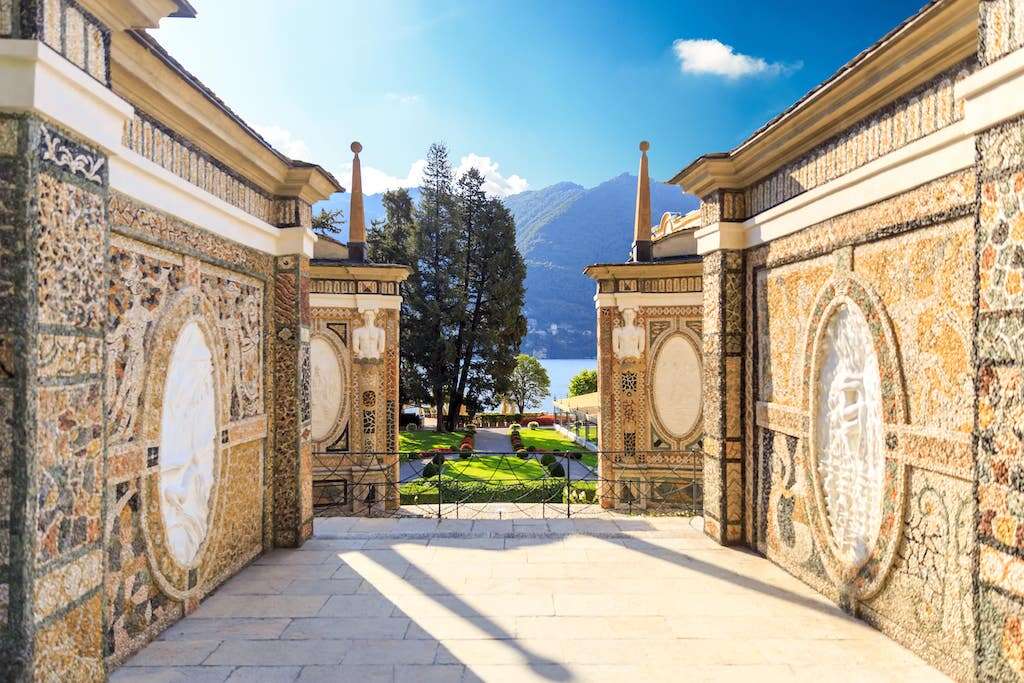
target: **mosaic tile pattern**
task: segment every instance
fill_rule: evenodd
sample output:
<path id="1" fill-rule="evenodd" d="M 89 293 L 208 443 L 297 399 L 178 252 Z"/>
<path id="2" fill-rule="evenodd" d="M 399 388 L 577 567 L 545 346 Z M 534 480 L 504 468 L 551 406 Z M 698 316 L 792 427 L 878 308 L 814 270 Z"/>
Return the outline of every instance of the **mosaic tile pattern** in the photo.
<path id="1" fill-rule="evenodd" d="M 977 527 L 979 562 L 977 619 L 979 631 L 977 653 L 979 677 L 997 681 L 1024 677 L 1024 571 L 1024 499 L 1022 493 L 1024 450 L 1024 362 L 1020 349 L 1024 346 L 1024 164 L 1024 118 L 994 128 L 978 137 L 980 197 L 977 226 L 977 297 L 979 303 L 975 347 L 977 461 L 976 466 Z M 1023 39 L 1024 6 L 1021 2 L 991 1 L 982 2 L 982 42 L 985 58 L 991 61 L 1021 46 Z"/>
<path id="2" fill-rule="evenodd" d="M 980 0 L 980 18 L 979 35 L 980 41 L 979 54 L 983 64 L 989 64 L 1010 53 L 1024 46 L 1024 4 L 1019 0 Z"/>
<path id="3" fill-rule="evenodd" d="M 972 73 L 978 67 L 972 58 L 937 76 L 908 95 L 871 115 L 808 153 L 746 189 L 744 202 L 747 215 L 735 214 L 737 219 L 753 216 L 802 193 L 833 180 L 882 156 L 907 145 L 961 119 L 963 115 L 961 103 L 954 101 L 954 86 Z"/>
<path id="4" fill-rule="evenodd" d="M 103 23 L 73 0 L 0 0 L 0 38 L 40 39 L 70 62 L 105 86 L 110 85 L 109 72 L 110 31 Z M 13 14 L 16 8 L 19 15 Z M 16 15 L 21 21 L 15 20 Z"/>
<path id="5" fill-rule="evenodd" d="M 126 147 L 197 187 L 266 222 L 279 227 L 310 226 L 312 217 L 311 205 L 295 197 L 279 197 L 272 195 L 199 148 L 186 137 L 164 125 L 144 112 L 137 110 L 134 118 L 126 123 L 122 138 Z"/>

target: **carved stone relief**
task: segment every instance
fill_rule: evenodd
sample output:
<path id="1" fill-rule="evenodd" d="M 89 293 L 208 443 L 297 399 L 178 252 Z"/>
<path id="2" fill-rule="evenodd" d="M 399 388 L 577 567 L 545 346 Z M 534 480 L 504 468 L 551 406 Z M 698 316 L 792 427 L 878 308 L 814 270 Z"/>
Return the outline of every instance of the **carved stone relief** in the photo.
<path id="1" fill-rule="evenodd" d="M 163 399 L 159 458 L 161 509 L 169 551 L 178 562 L 187 566 L 193 562 L 208 531 L 210 496 L 214 482 L 215 440 L 217 435 L 216 405 L 211 351 L 202 330 L 193 320 L 183 327 L 175 343 L 169 364 Z"/>
<path id="2" fill-rule="evenodd" d="M 366 310 L 362 312 L 364 325 L 353 330 L 353 349 L 356 358 L 362 360 L 380 360 L 385 348 L 385 330 L 375 325 L 376 310 Z"/>
<path id="3" fill-rule="evenodd" d="M 310 344 L 312 364 L 312 437 L 313 441 L 323 441 L 329 436 L 338 423 L 344 405 L 346 389 L 343 369 L 334 348 L 324 337 L 317 335 L 312 338 Z"/>
<path id="4" fill-rule="evenodd" d="M 643 353 L 645 346 L 645 336 L 643 328 L 635 323 L 636 311 L 630 307 L 622 310 L 623 325 L 613 328 L 612 333 L 612 349 L 616 358 L 620 361 L 631 358 L 639 358 Z"/>
<path id="5" fill-rule="evenodd" d="M 661 344 L 653 364 L 652 383 L 653 413 L 670 437 L 681 438 L 693 431 L 702 417 L 702 372 L 700 355 L 694 341 L 683 334 L 674 334 Z"/>
<path id="6" fill-rule="evenodd" d="M 884 432 L 882 414 L 882 393 L 878 359 L 871 334 L 863 313 L 851 301 L 837 306 L 828 322 L 819 352 L 818 388 L 815 408 L 816 454 L 829 523 L 838 554 L 849 570 L 856 570 L 866 562 L 877 540 L 881 525 L 885 470 Z"/>
<path id="7" fill-rule="evenodd" d="M 224 344 L 224 356 L 227 374 L 231 420 L 239 420 L 254 416 L 262 413 L 262 305 L 263 293 L 262 286 L 257 281 L 242 283 L 221 276 L 205 275 L 203 279 L 203 290 L 213 304 L 218 316 L 218 324 Z"/>

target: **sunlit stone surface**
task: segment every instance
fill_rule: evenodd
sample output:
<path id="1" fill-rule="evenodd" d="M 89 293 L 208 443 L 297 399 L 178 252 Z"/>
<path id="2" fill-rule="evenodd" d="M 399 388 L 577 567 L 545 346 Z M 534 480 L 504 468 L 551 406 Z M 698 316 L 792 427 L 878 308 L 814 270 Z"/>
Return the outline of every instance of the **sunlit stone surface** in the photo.
<path id="1" fill-rule="evenodd" d="M 207 533 L 211 492 L 214 481 L 215 440 L 217 435 L 213 373 L 211 354 L 203 333 L 195 322 L 190 322 L 182 328 L 173 350 L 165 383 L 159 457 L 162 512 L 170 552 L 178 562 L 187 565 L 192 563 Z"/>
<path id="2" fill-rule="evenodd" d="M 664 343 L 660 349 L 654 365 L 653 396 L 655 409 L 658 417 L 672 437 L 681 437 L 693 430 L 701 416 L 701 370 L 700 359 L 693 344 L 681 335 L 677 334 Z"/>
<path id="3" fill-rule="evenodd" d="M 341 408 L 343 392 L 342 371 L 335 351 L 327 341 L 318 337 L 313 337 L 310 343 L 312 370 L 311 392 L 312 396 L 312 440 L 319 441 L 327 438 L 337 422 Z"/>
<path id="4" fill-rule="evenodd" d="M 819 349 L 818 394 L 816 412 L 817 459 L 832 533 L 841 558 L 852 568 L 860 567 L 867 559 L 877 539 L 881 525 L 884 470 L 883 432 L 880 377 L 876 352 L 865 318 L 858 308 L 844 304 L 835 311 L 829 321 Z"/>

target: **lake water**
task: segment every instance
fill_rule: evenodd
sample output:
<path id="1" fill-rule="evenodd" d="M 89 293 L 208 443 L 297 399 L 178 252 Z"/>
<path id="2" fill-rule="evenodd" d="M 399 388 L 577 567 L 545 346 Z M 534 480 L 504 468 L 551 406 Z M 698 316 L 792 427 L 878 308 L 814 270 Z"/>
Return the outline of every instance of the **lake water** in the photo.
<path id="1" fill-rule="evenodd" d="M 550 380 L 550 388 L 551 394 L 545 401 L 542 409 L 545 413 L 553 411 L 553 398 L 565 398 L 568 394 L 568 385 L 571 378 L 580 371 L 585 369 L 596 370 L 596 359 L 538 359 L 547 372 Z"/>

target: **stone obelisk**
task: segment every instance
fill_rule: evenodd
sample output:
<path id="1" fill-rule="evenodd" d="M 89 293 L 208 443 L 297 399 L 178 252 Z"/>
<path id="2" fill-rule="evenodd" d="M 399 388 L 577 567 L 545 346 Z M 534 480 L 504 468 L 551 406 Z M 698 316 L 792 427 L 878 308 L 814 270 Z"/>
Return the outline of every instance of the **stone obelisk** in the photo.
<path id="1" fill-rule="evenodd" d="M 633 261 L 638 262 L 652 261 L 651 228 L 651 210 L 650 187 L 647 152 L 650 147 L 649 141 L 642 141 L 639 145 L 641 156 L 639 168 L 635 212 L 633 252 Z"/>
<path id="2" fill-rule="evenodd" d="M 366 235 L 363 192 L 361 186 L 361 168 L 359 154 L 362 150 L 362 145 L 357 140 L 351 143 L 350 148 L 354 155 L 352 166 L 351 193 L 349 224 L 348 254 L 351 261 L 362 262 L 366 261 L 366 251 L 365 247 Z"/>

